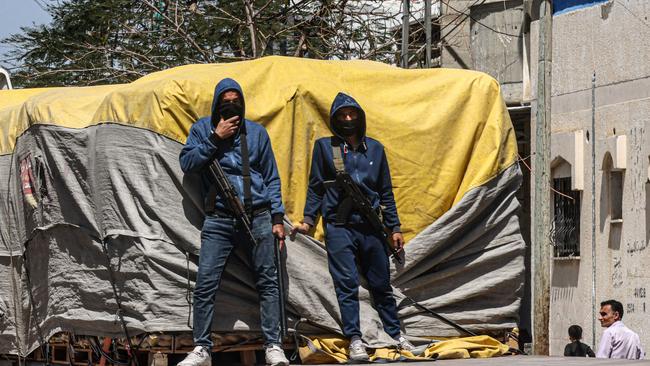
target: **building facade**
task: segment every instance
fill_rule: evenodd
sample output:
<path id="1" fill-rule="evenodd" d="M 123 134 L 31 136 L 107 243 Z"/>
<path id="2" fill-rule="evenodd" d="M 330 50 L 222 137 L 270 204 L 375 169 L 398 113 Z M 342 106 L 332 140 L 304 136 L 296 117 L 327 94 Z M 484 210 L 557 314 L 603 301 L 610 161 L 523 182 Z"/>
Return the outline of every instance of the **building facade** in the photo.
<path id="1" fill-rule="evenodd" d="M 650 349 L 650 303 L 645 296 L 650 283 L 650 251 L 648 247 L 650 236 L 650 23 L 650 2 L 643 0 L 555 0 L 553 4 L 552 33 L 551 151 L 551 191 L 548 196 L 551 206 L 551 228 L 548 239 L 553 246 L 550 262 L 549 351 L 551 355 L 561 355 L 568 340 L 567 328 L 574 323 L 582 326 L 585 343 L 598 345 L 603 330 L 597 320 L 600 301 L 616 299 L 623 303 L 625 311 L 623 322 L 638 333 L 645 349 Z M 539 3 L 535 0 L 530 6 L 530 60 L 538 60 Z M 531 61 L 531 90 L 536 91 L 537 64 Z M 535 122 L 536 98 L 533 94 L 533 126 Z"/>

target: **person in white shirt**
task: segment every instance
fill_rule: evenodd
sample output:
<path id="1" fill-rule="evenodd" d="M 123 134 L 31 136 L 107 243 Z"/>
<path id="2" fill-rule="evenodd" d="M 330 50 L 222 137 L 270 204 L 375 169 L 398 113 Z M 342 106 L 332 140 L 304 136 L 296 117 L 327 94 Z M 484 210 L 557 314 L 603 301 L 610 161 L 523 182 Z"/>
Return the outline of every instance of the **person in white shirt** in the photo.
<path id="1" fill-rule="evenodd" d="M 603 327 L 607 328 L 604 332 L 596 356 L 598 358 L 638 359 L 643 359 L 645 354 L 641 346 L 639 336 L 634 332 L 625 326 L 622 322 L 624 312 L 622 304 L 615 300 L 608 300 L 600 303 L 601 307 L 598 319 Z"/>

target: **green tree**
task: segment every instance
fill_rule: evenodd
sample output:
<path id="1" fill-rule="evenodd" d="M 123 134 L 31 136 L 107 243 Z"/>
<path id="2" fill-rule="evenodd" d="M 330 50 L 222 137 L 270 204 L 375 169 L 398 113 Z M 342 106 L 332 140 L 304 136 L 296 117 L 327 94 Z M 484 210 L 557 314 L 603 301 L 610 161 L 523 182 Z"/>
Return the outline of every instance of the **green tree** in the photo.
<path id="1" fill-rule="evenodd" d="M 19 66 L 13 72 L 13 84 L 24 87 L 125 83 L 152 72 L 184 64 L 226 62 L 250 59 L 274 54 L 327 59 L 365 58 L 394 63 L 396 35 L 389 26 L 398 15 L 385 11 L 380 0 L 351 1 L 343 0 L 191 0 L 187 1 L 157 0 L 61 0 L 46 6 L 53 19 L 50 24 L 23 28 L 21 32 L 3 40 L 14 47 L 6 56 L 19 60 Z"/>

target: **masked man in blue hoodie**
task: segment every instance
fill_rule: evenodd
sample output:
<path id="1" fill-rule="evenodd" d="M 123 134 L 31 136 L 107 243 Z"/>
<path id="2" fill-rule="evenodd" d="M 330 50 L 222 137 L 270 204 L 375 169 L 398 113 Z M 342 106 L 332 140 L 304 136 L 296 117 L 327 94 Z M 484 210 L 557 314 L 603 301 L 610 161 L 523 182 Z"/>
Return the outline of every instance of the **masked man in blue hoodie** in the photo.
<path id="1" fill-rule="evenodd" d="M 305 234 L 311 230 L 320 214 L 324 220 L 329 269 L 335 287 L 343 324 L 343 333 L 350 340 L 349 357 L 355 361 L 367 361 L 369 357 L 361 337 L 358 295 L 359 279 L 356 260 L 359 262 L 361 273 L 367 278 L 370 292 L 386 333 L 395 339 L 403 349 L 412 350 L 414 346 L 401 335 L 400 324 L 390 282 L 389 258 L 380 232 L 375 231 L 361 213 L 352 210 L 346 218 L 337 217 L 337 212 L 346 195 L 335 185 L 337 170 L 344 169 L 375 209 L 382 208 L 383 224 L 392 231 L 389 239 L 394 249 L 401 250 L 404 243 L 393 193 L 390 172 L 384 148 L 379 142 L 366 136 L 366 118 L 362 107 L 350 96 L 340 92 L 334 99 L 330 112 L 330 129 L 335 136 L 317 139 L 313 152 L 309 184 L 303 221 L 292 229 L 292 235 L 298 232 Z"/>
<path id="2" fill-rule="evenodd" d="M 217 84 L 213 99 L 211 116 L 200 119 L 192 126 L 187 141 L 180 154 L 180 164 L 184 173 L 200 174 L 206 214 L 201 234 L 201 244 L 196 284 L 193 295 L 193 333 L 195 348 L 179 365 L 184 366 L 211 366 L 211 342 L 210 334 L 214 311 L 214 301 L 228 257 L 235 246 L 244 246 L 248 252 L 255 276 L 260 300 L 261 326 L 265 343 L 266 363 L 272 365 L 289 365 L 281 346 L 278 278 L 274 255 L 275 235 L 281 245 L 284 240 L 284 228 L 283 223 L 284 209 L 281 198 L 281 185 L 276 163 L 267 132 L 261 125 L 245 119 L 245 104 L 242 89 L 236 81 L 226 78 Z M 257 243 L 253 243 L 210 176 L 207 168 L 216 159 L 234 188 L 240 201 L 244 203 L 252 223 L 252 231 Z"/>

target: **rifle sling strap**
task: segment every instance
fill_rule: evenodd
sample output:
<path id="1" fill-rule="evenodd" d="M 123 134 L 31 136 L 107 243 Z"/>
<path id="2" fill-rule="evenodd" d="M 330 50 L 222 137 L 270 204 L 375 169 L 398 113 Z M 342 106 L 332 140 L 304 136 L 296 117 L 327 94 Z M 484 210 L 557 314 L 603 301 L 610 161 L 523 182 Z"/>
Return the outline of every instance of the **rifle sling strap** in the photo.
<path id="1" fill-rule="evenodd" d="M 250 168 L 249 153 L 247 141 L 247 132 L 245 128 L 245 120 L 240 129 L 240 140 L 242 160 L 242 169 L 244 201 L 244 207 L 247 215 L 252 219 L 252 202 L 251 181 Z"/>
<path id="2" fill-rule="evenodd" d="M 204 210 L 206 214 L 207 215 L 208 215 L 212 214 L 215 210 L 216 200 L 218 192 L 217 191 L 216 182 L 215 184 L 211 184 L 208 189 L 208 192 L 205 199 L 204 206 Z"/>
<path id="3" fill-rule="evenodd" d="M 334 166 L 337 174 L 343 172 L 345 172 L 345 168 L 343 159 L 340 146 L 340 142 L 338 138 L 332 137 L 331 142 L 333 157 Z"/>
<path id="4" fill-rule="evenodd" d="M 337 177 L 341 174 L 346 173 L 344 162 L 340 146 L 340 139 L 333 136 L 330 141 L 332 150 L 334 167 L 335 167 Z M 340 226 L 346 224 L 351 208 L 351 197 L 345 197 L 339 204 L 336 218 L 335 225 Z M 337 179 L 334 180 L 323 182 L 326 187 L 337 184 Z"/>

